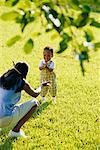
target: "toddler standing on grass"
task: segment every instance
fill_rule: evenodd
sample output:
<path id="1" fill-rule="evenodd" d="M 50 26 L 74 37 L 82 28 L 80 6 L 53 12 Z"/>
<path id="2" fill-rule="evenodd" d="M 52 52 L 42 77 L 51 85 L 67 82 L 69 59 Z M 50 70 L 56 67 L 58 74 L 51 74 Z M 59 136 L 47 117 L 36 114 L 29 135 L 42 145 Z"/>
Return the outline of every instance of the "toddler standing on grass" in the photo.
<path id="1" fill-rule="evenodd" d="M 42 92 L 41 90 L 41 95 L 42 101 L 45 101 L 46 99 L 45 97 L 48 92 L 49 91 L 52 97 L 53 102 L 56 103 L 56 97 L 57 89 L 56 80 L 56 76 L 54 72 L 54 70 L 55 66 L 53 61 L 51 59 L 53 56 L 53 49 L 49 47 L 45 47 L 43 51 L 43 54 L 44 60 L 41 60 L 39 66 L 39 68 L 41 72 L 41 83 L 48 81 L 50 81 L 50 85 L 52 86 L 47 87 L 43 87 Z"/>

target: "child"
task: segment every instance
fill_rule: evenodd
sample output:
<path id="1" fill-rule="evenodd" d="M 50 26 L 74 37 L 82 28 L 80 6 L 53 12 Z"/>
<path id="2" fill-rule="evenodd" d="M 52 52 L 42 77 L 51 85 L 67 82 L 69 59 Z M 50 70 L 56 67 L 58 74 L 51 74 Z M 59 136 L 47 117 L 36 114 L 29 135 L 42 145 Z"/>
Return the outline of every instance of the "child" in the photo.
<path id="1" fill-rule="evenodd" d="M 41 83 L 42 83 L 46 81 L 50 81 L 50 83 L 51 85 L 47 87 L 43 87 L 41 93 L 42 101 L 45 101 L 46 98 L 45 97 L 49 89 L 49 91 L 52 97 L 53 102 L 55 103 L 56 101 L 56 93 L 57 89 L 56 84 L 56 76 L 53 70 L 54 70 L 54 63 L 51 59 L 53 56 L 53 49 L 49 47 L 45 47 L 43 53 L 44 60 L 41 60 L 39 66 L 39 68 L 41 72 Z"/>

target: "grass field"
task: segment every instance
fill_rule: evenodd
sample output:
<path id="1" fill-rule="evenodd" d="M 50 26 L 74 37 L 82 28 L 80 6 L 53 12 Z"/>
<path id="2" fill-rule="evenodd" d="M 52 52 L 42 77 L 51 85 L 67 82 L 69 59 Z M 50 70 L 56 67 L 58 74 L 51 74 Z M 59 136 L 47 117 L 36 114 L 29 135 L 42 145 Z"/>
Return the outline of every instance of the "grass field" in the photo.
<path id="1" fill-rule="evenodd" d="M 6 41 L 10 38 L 17 34 L 21 34 L 19 25 L 12 22 L 5 22 L 0 19 L 0 74 L 1 74 L 13 67 L 12 61 L 16 62 L 21 60 L 27 62 L 30 66 L 29 75 L 28 73 L 27 79 L 34 88 L 39 86 L 40 74 L 38 67 L 39 62 L 42 57 L 42 51 L 44 47 L 48 45 L 52 46 L 55 50 L 54 56 L 53 60 L 55 61 L 56 65 L 55 71 L 57 76 L 58 94 L 57 92 L 57 101 L 56 105 L 53 105 L 50 95 L 47 96 L 47 101 L 40 105 L 39 109 L 31 118 L 22 128 L 29 137 L 26 139 L 21 138 L 15 139 L 8 139 L 8 130 L 6 129 L 3 130 L 0 135 L 0 150 L 46 150 L 100 150 L 100 51 L 94 52 L 92 50 L 90 57 L 90 62 L 85 64 L 86 73 L 83 78 L 80 67 L 78 61 L 74 60 L 71 56 L 69 51 L 64 53 L 60 55 L 56 54 L 56 49 L 57 51 L 59 41 L 59 37 L 53 38 L 54 32 L 45 34 L 42 26 L 38 22 L 31 24 L 27 26 L 21 40 L 11 47 L 6 47 Z M 26 55 L 22 49 L 24 44 L 28 37 L 31 37 L 35 42 L 34 48 L 31 54 Z M 31 97 L 27 95 L 23 92 L 21 102 L 23 102 L 31 99 Z M 98 30 L 94 28 L 94 35 L 97 40 L 99 40 L 97 34 L 98 34 Z M 35 35 L 36 31 L 42 31 L 41 35 L 37 37 L 33 35 Z M 0 15 L 5 11 L 6 11 L 4 7 L 0 7 Z M 40 101 L 40 95 L 37 99 Z"/>

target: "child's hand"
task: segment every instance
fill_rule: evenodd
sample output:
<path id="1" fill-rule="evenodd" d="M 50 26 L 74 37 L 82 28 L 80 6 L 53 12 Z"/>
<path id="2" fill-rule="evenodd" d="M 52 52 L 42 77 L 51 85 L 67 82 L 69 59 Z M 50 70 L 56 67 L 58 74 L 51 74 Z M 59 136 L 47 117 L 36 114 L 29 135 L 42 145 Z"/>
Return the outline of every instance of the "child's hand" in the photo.
<path id="1" fill-rule="evenodd" d="M 45 68 L 46 68 L 46 64 L 42 64 L 42 66 L 38 68 L 41 70 Z"/>
<path id="2" fill-rule="evenodd" d="M 44 68 L 48 65 L 45 64 L 43 64 L 43 68 Z"/>

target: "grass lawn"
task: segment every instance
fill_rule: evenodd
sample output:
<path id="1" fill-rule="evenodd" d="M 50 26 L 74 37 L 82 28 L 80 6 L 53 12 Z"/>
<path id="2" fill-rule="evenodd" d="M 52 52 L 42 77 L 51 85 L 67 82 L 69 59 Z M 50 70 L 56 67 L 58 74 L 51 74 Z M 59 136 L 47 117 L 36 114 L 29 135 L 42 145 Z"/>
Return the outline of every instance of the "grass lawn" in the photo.
<path id="1" fill-rule="evenodd" d="M 40 105 L 39 109 L 30 119 L 22 128 L 29 137 L 26 139 L 21 138 L 13 139 L 8 139 L 8 129 L 4 129 L 0 134 L 0 150 L 35 150 L 100 150 L 100 51 L 94 52 L 92 50 L 90 57 L 90 62 L 85 64 L 86 73 L 83 78 L 80 67 L 78 61 L 74 60 L 71 56 L 69 50 L 60 55 L 56 54 L 56 49 L 57 51 L 59 41 L 59 37 L 53 38 L 56 33 L 54 32 L 45 34 L 43 28 L 38 21 L 27 26 L 24 32 L 20 41 L 15 44 L 11 47 L 7 47 L 6 42 L 7 40 L 15 35 L 21 34 L 19 25 L 12 22 L 5 22 L 0 19 L 0 74 L 2 74 L 13 66 L 12 61 L 18 62 L 19 60 L 26 61 L 30 65 L 30 69 L 27 78 L 28 82 L 35 88 L 39 86 L 40 74 L 38 67 L 39 62 L 42 57 L 42 52 L 44 47 L 48 45 L 52 46 L 55 50 L 53 61 L 54 59 L 56 66 L 55 70 L 57 77 L 57 84 L 58 88 L 57 97 L 57 101 L 56 105 L 53 105 L 50 95 L 47 95 L 47 99 L 46 102 Z M 28 37 L 31 37 L 35 42 L 34 48 L 31 54 L 25 54 L 23 50 L 23 46 Z M 27 95 L 23 91 L 22 98 L 20 102 L 24 102 L 33 98 Z M 99 30 L 94 28 L 93 27 L 94 35 L 98 41 L 99 40 L 97 35 Z M 0 7 L 0 15 L 5 11 L 6 11 L 5 7 Z M 42 31 L 42 34 L 39 36 L 34 36 L 37 31 Z M 40 95 L 36 98 L 40 101 Z"/>

